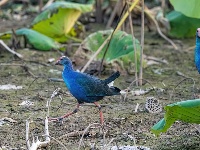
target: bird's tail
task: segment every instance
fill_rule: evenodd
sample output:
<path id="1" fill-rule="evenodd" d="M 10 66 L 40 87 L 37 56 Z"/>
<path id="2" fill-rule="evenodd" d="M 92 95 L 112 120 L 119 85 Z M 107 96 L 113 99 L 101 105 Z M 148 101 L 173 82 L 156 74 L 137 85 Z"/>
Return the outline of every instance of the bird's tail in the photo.
<path id="1" fill-rule="evenodd" d="M 118 88 L 113 86 L 111 87 L 110 88 L 112 94 L 110 95 L 121 95 L 120 91 L 122 91 Z"/>
<path id="2" fill-rule="evenodd" d="M 116 72 L 111 75 L 111 76 L 104 80 L 105 84 L 109 84 L 110 83 L 120 76 L 120 75 L 119 71 Z"/>

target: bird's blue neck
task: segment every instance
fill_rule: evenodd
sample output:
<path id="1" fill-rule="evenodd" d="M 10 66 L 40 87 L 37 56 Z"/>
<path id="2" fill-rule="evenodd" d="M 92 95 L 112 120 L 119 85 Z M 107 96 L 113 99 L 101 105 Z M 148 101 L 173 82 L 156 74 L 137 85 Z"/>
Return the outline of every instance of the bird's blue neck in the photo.
<path id="1" fill-rule="evenodd" d="M 63 72 L 69 72 L 73 71 L 73 69 L 72 64 L 64 64 L 64 67 Z"/>
<path id="2" fill-rule="evenodd" d="M 200 57 L 200 36 L 199 38 L 197 34 L 196 36 L 196 43 L 195 54 L 195 58 Z"/>
<path id="3" fill-rule="evenodd" d="M 196 37 L 196 42 L 195 55 L 195 61 L 196 67 L 199 73 L 200 73 L 200 38 L 197 34 Z"/>
<path id="4" fill-rule="evenodd" d="M 200 37 L 196 36 L 196 52 L 197 50 L 200 54 Z"/>

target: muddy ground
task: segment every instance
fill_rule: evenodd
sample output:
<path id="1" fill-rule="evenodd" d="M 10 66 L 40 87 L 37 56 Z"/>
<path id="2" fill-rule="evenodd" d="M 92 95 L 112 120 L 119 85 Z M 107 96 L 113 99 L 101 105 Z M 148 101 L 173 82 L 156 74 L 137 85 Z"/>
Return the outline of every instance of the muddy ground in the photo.
<path id="1" fill-rule="evenodd" d="M 175 50 L 170 44 L 162 39 L 155 31 L 149 32 L 145 30 L 145 41 L 144 54 L 150 56 L 166 59 L 170 64 L 165 64 L 161 63 L 156 65 L 151 65 L 144 69 L 144 79 L 148 80 L 153 86 L 159 89 L 164 89 L 164 91 L 151 91 L 150 93 L 140 96 L 133 96 L 130 93 L 125 101 L 122 96 L 116 96 L 104 98 L 100 103 L 103 107 L 103 111 L 106 125 L 103 132 L 101 128 L 93 126 L 86 134 L 81 145 L 81 149 L 108 149 L 115 145 L 119 146 L 124 145 L 140 145 L 148 147 L 154 150 L 180 150 L 199 149 L 200 134 L 197 129 L 198 125 L 180 122 L 176 122 L 166 133 L 162 133 L 160 137 L 156 137 L 151 133 L 150 128 L 164 116 L 164 111 L 158 114 L 152 114 L 147 112 L 144 107 L 146 97 L 153 96 L 157 98 L 163 106 L 179 101 L 197 98 L 200 93 L 199 89 L 200 85 L 200 77 L 194 65 L 193 50 L 188 50 L 188 48 L 195 45 L 195 38 L 180 40 L 173 39 L 179 48 L 179 51 Z M 0 90 L 0 118 L 7 117 L 14 119 L 16 123 L 6 122 L 0 127 L 0 148 L 9 149 L 26 149 L 25 131 L 26 133 L 25 124 L 27 119 L 31 120 L 30 129 L 30 135 L 37 136 L 43 141 L 44 120 L 47 113 L 47 109 L 46 105 L 52 94 L 55 89 L 61 88 L 62 92 L 60 96 L 62 100 L 58 97 L 53 98 L 50 109 L 50 117 L 57 117 L 76 108 L 76 100 L 68 92 L 63 82 L 51 82 L 47 78 L 61 78 L 62 66 L 55 66 L 54 62 L 48 63 L 49 58 L 57 58 L 62 55 L 56 51 L 43 52 L 31 49 L 21 49 L 16 51 L 24 55 L 24 60 L 21 60 L 7 52 L 1 47 L 0 52 L 0 85 L 11 84 L 24 87 L 23 89 L 15 90 Z M 46 149 L 78 149 L 81 134 L 90 124 L 99 123 L 99 117 L 98 110 L 92 105 L 86 105 L 81 107 L 78 113 L 65 119 L 63 124 L 49 122 L 49 129 L 51 142 Z M 122 89 L 127 88 L 134 79 L 134 75 L 122 74 L 115 84 Z M 195 82 L 195 88 L 192 88 L 193 84 L 192 80 L 186 80 L 177 87 L 175 86 L 186 77 L 193 78 Z M 20 106 L 19 104 L 26 100 L 29 100 L 35 104 L 31 106 Z M 10 22 L 5 22 L 1 24 L 1 32 L 9 28 Z M 151 88 L 147 83 L 140 87 L 133 86 L 131 90 Z M 140 31 L 138 26 L 134 33 L 139 37 Z M 135 112 L 136 103 L 140 104 L 137 112 Z M 107 72 L 102 78 L 109 76 L 110 72 Z M 21 22 L 20 26 L 24 26 L 27 22 Z M 70 135 L 77 132 L 81 133 L 73 136 Z M 11 25 L 15 26 L 13 21 Z M 37 75 L 41 78 L 36 78 Z"/>

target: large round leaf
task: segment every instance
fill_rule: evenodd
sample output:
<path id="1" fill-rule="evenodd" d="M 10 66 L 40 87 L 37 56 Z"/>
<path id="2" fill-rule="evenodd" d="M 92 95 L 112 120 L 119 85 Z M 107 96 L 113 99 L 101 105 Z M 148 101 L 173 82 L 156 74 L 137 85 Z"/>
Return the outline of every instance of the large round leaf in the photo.
<path id="1" fill-rule="evenodd" d="M 175 10 L 180 12 L 189 17 L 196 18 L 200 18 L 200 12 L 199 14 L 200 6 L 200 0 L 170 0 L 171 4 L 173 5 Z"/>
<path id="2" fill-rule="evenodd" d="M 190 37 L 194 37 L 195 35 L 196 30 L 199 26 L 200 28 L 200 19 L 192 18 L 188 17 L 181 13 L 176 11 L 174 11 L 170 12 L 170 13 L 166 15 L 166 17 L 169 21 L 170 23 L 171 29 L 168 34 L 173 37 L 179 38 Z"/>
<path id="3" fill-rule="evenodd" d="M 130 54 L 131 56 L 125 58 L 129 59 L 131 58 L 131 62 L 132 61 L 134 60 L 133 51 L 134 49 L 133 44 L 133 40 L 132 35 L 126 33 L 122 31 L 116 31 L 113 36 L 110 43 L 108 50 L 105 57 L 105 60 L 108 62 L 112 61 L 114 59 L 120 58 L 122 57 Z M 82 43 L 82 47 L 89 50 L 93 51 L 97 51 L 97 50 L 102 44 L 111 33 L 112 35 L 113 30 L 106 30 L 102 31 L 99 31 L 92 34 L 87 37 Z M 98 56 L 98 58 L 102 58 L 107 46 L 107 44 L 102 50 Z M 138 51 L 136 52 L 139 52 L 140 48 L 140 44 L 138 40 L 136 39 L 135 38 L 135 43 Z"/>
<path id="4" fill-rule="evenodd" d="M 61 2 L 56 2 L 51 5 L 45 10 L 35 18 L 32 24 L 32 29 L 37 31 L 48 36 L 57 40 L 58 41 L 62 41 L 64 36 L 69 32 L 74 25 L 77 20 L 83 11 L 84 12 L 88 12 L 92 10 L 93 6 L 88 4 L 88 5 L 74 3 L 70 2 L 66 2 L 60 1 Z"/>
<path id="5" fill-rule="evenodd" d="M 164 108 L 166 112 L 164 118 L 160 120 L 160 121 L 151 128 L 151 130 L 154 134 L 158 135 L 162 132 L 166 132 L 169 127 L 177 120 L 178 120 L 190 123 L 195 123 L 200 124 L 200 99 L 193 99 L 195 100 L 191 100 L 183 101 L 175 103 L 165 106 L 165 108 Z"/>
<path id="6" fill-rule="evenodd" d="M 21 36 L 25 36 L 26 39 L 28 43 L 34 47 L 35 49 L 42 50 L 47 50 L 56 49 L 60 48 L 60 47 L 59 43 L 58 43 L 52 39 L 36 31 L 30 29 L 24 28 L 16 30 L 16 35 Z"/>

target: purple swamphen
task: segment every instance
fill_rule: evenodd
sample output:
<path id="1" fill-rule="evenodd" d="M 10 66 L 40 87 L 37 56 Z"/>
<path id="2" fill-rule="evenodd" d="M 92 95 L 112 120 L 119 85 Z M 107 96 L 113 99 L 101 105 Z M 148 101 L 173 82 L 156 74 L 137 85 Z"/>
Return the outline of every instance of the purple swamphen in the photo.
<path id="1" fill-rule="evenodd" d="M 200 28 L 198 28 L 196 32 L 196 41 L 195 56 L 195 64 L 198 71 L 200 74 Z"/>
<path id="2" fill-rule="evenodd" d="M 62 56 L 57 60 L 56 65 L 63 65 L 64 67 L 62 74 L 62 76 L 67 87 L 71 94 L 77 99 L 78 103 L 77 108 L 73 111 L 64 115 L 59 118 L 52 118 L 49 120 L 61 120 L 77 112 L 80 104 L 85 102 L 88 103 L 93 103 L 98 107 L 100 115 L 100 120 L 102 125 L 104 121 L 103 116 L 101 109 L 101 106 L 96 102 L 100 100 L 105 96 L 120 95 L 120 89 L 116 87 L 107 85 L 110 83 L 120 76 L 120 74 L 118 71 L 116 72 L 108 78 L 104 80 L 102 80 L 91 75 L 75 71 L 73 68 L 71 60 L 67 57 L 66 56 Z"/>

